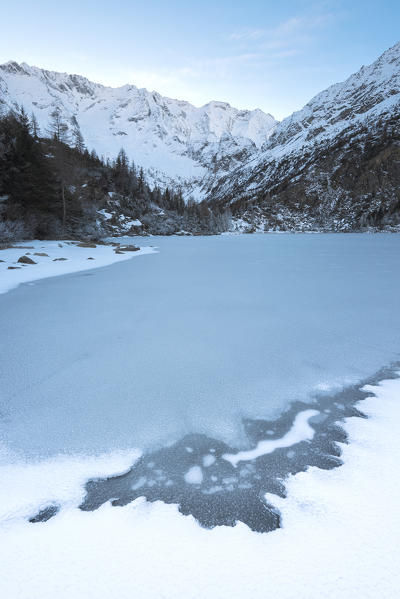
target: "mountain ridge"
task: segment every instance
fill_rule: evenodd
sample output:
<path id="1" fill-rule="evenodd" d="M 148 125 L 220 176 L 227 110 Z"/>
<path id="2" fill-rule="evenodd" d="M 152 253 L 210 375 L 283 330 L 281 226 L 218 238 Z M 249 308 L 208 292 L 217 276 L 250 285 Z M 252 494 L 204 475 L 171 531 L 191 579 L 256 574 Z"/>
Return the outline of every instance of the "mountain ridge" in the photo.
<path id="1" fill-rule="evenodd" d="M 278 123 L 259 153 L 255 154 L 230 177 L 221 172 L 207 191 L 210 201 L 231 206 L 238 217 L 248 216 L 249 225 L 268 230 L 282 227 L 303 229 L 305 213 L 310 227 L 346 230 L 375 223 L 380 211 L 394 210 L 393 217 L 396 225 L 400 220 L 398 213 L 400 178 L 397 165 L 400 136 L 399 122 L 400 114 L 400 41 L 387 50 L 370 65 L 363 67 L 344 81 L 333 85 L 316 95 L 300 110 Z M 378 165 L 371 165 L 371 159 L 387 152 Z M 348 170 L 354 171 L 348 178 Z M 374 176 L 369 175 L 374 168 Z"/>
<path id="2" fill-rule="evenodd" d="M 58 105 L 64 118 L 69 122 L 73 116 L 77 119 L 88 147 L 107 158 L 114 158 L 122 146 L 132 160 L 144 168 L 151 183 L 164 187 L 172 182 L 181 185 L 187 197 L 192 195 L 201 200 L 203 181 L 212 171 L 211 165 L 217 159 L 224 158 L 224 169 L 228 171 L 238 166 L 238 160 L 248 157 L 260 147 L 270 134 L 277 122 L 271 115 L 260 110 L 238 110 L 226 102 L 212 101 L 199 108 L 183 100 L 175 100 L 130 84 L 115 88 L 92 82 L 83 76 L 51 71 L 10 61 L 0 66 L 0 87 L 2 104 L 9 108 L 21 104 L 29 114 L 33 110 L 42 130 L 46 128 L 51 111 Z"/>
<path id="3" fill-rule="evenodd" d="M 279 123 L 259 109 L 241 111 L 224 102 L 212 101 L 198 108 L 183 100 L 174 100 L 132 85 L 113 88 L 94 83 L 82 76 L 45 70 L 11 61 L 0 66 L 0 101 L 10 109 L 17 103 L 30 106 L 41 116 L 40 125 L 45 127 L 50 110 L 60 105 L 67 120 L 77 116 L 88 144 L 107 157 L 114 156 L 122 146 L 146 172 L 149 183 L 164 188 L 171 183 L 187 198 L 206 199 L 210 207 L 221 213 L 232 211 L 236 230 L 337 230 L 341 231 L 400 226 L 400 41 L 368 65 L 362 67 L 343 81 L 332 85 L 317 94 L 302 108 Z"/>

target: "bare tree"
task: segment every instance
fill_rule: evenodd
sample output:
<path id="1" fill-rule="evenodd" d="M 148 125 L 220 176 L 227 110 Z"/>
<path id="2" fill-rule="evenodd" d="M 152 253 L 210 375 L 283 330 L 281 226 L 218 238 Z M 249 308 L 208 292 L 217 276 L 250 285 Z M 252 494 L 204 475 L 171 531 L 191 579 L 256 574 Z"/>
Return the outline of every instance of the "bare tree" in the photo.
<path id="1" fill-rule="evenodd" d="M 62 116 L 60 107 L 57 106 L 50 115 L 51 118 L 48 129 L 48 133 L 58 142 L 67 143 L 70 141 L 69 136 L 69 131 L 67 123 L 64 120 Z"/>

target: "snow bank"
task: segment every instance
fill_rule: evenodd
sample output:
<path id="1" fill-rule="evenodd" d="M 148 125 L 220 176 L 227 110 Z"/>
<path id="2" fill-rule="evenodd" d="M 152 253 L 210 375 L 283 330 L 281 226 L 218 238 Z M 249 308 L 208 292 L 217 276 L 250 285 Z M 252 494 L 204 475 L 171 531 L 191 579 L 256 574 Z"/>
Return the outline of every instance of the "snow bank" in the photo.
<path id="1" fill-rule="evenodd" d="M 121 474 L 129 470 L 142 453 L 138 450 L 120 451 L 98 455 L 61 455 L 34 463 L 25 461 L 3 449 L 0 444 L 0 522 L 11 522 L 15 519 L 30 518 L 50 504 L 55 504 L 61 508 L 76 507 L 83 501 L 85 494 L 84 486 L 89 477 L 102 477 Z"/>
<path id="2" fill-rule="evenodd" d="M 140 255 L 154 253 L 156 249 L 149 247 L 145 247 L 136 252 L 128 252 L 124 254 L 116 254 L 113 247 L 108 245 L 98 245 L 94 248 L 77 247 L 76 242 L 68 241 L 41 241 L 35 240 L 16 244 L 15 247 L 0 250 L 0 294 L 8 291 L 23 283 L 29 283 L 40 279 L 82 271 L 105 266 Z M 18 259 L 27 254 L 36 264 L 25 264 L 18 263 Z"/>
<path id="3" fill-rule="evenodd" d="M 84 598 L 88 597 L 129 599 L 133 597 L 165 599 L 209 597 L 213 599 L 260 598 L 271 596 L 275 599 L 368 598 L 395 599 L 400 585 L 399 551 L 400 527 L 398 469 L 400 446 L 398 431 L 400 416 L 400 380 L 396 378 L 367 389 L 376 395 L 362 402 L 361 407 L 370 419 L 351 418 L 345 424 L 350 437 L 350 444 L 343 447 L 344 465 L 336 470 L 324 471 L 312 468 L 289 479 L 287 499 L 268 498 L 281 509 L 283 528 L 267 534 L 256 534 L 240 523 L 235 528 L 221 527 L 209 531 L 198 526 L 192 517 L 180 515 L 175 506 L 160 503 L 150 504 L 141 499 L 124 507 L 113 507 L 107 504 L 95 512 L 84 512 L 66 507 L 54 518 L 45 523 L 30 524 L 22 520 L 4 520 L 0 526 L 0 562 L 2 566 L 0 594 L 9 599 Z"/>

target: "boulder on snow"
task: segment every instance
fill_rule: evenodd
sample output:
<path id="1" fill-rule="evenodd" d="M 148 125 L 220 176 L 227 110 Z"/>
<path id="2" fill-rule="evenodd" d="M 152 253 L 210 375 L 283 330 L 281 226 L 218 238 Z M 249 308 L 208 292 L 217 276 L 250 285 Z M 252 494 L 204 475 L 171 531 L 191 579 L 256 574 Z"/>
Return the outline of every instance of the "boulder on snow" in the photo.
<path id="1" fill-rule="evenodd" d="M 77 244 L 77 247 L 88 248 L 96 249 L 96 244 L 89 242 L 81 242 Z"/>
<path id="2" fill-rule="evenodd" d="M 45 257 L 49 257 L 47 253 L 37 252 L 35 252 L 34 255 L 36 256 Z"/>
<path id="3" fill-rule="evenodd" d="M 128 245 L 124 246 L 119 246 L 118 250 L 121 252 L 132 251 L 138 251 L 140 248 L 133 245 Z"/>
<path id="4" fill-rule="evenodd" d="M 18 263 L 27 264 L 36 264 L 36 262 L 32 260 L 32 259 L 25 255 L 23 255 L 18 259 Z"/>
<path id="5" fill-rule="evenodd" d="M 9 266 L 8 269 L 10 270 L 17 269 L 21 269 L 21 267 L 15 266 Z"/>
<path id="6" fill-rule="evenodd" d="M 60 258 L 56 258 L 52 260 L 54 261 L 63 261 L 67 260 L 67 258 L 61 257 Z"/>

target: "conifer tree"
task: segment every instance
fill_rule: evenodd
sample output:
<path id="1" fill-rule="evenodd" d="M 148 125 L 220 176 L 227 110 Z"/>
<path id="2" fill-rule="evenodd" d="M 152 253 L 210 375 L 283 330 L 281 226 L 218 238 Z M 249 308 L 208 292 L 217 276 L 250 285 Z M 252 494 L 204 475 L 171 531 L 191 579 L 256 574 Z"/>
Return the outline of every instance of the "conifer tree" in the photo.
<path id="1" fill-rule="evenodd" d="M 82 153 L 85 151 L 85 145 L 83 136 L 81 132 L 79 124 L 75 116 L 71 117 L 72 130 L 73 144 L 75 149 Z"/>
<path id="2" fill-rule="evenodd" d="M 32 134 L 35 140 L 36 140 L 39 138 L 40 130 L 36 117 L 33 111 L 31 114 L 31 126 Z"/>
<path id="3" fill-rule="evenodd" d="M 67 211 L 65 191 L 66 164 L 65 159 L 65 149 L 64 145 L 69 142 L 69 130 L 67 125 L 62 116 L 60 107 L 58 105 L 52 112 L 48 131 L 52 136 L 55 143 L 54 146 L 54 152 L 60 185 L 62 205 L 62 216 L 63 232 L 65 232 L 66 224 Z"/>

